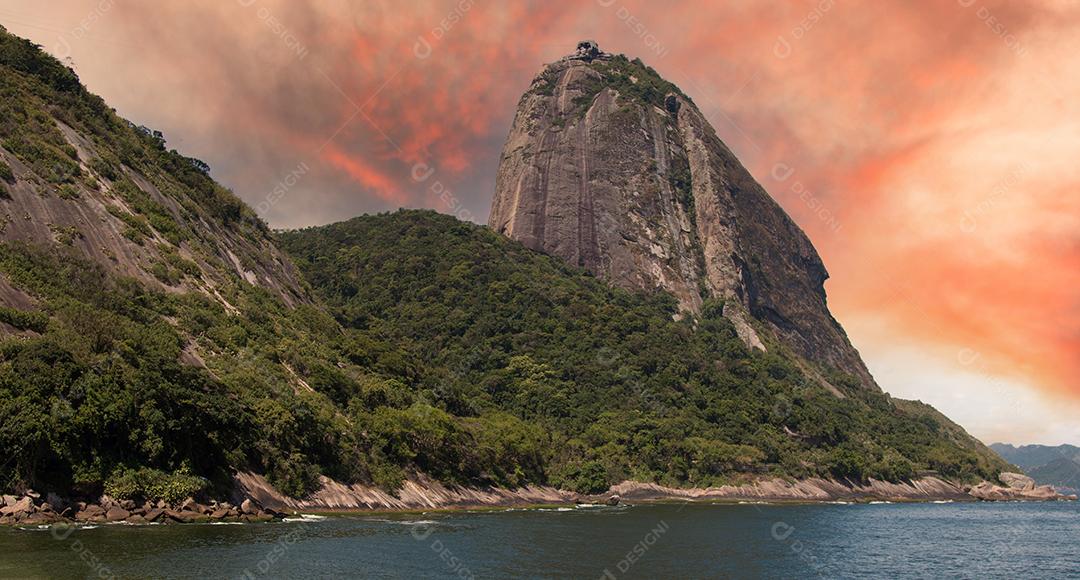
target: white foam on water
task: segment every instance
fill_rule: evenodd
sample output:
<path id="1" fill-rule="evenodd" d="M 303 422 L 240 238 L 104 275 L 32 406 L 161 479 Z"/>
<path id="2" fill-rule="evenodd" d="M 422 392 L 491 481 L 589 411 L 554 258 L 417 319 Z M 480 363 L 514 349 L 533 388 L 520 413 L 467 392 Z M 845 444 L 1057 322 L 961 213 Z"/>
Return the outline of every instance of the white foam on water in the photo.
<path id="1" fill-rule="evenodd" d="M 31 527 L 21 526 L 15 526 L 16 529 L 27 531 L 50 531 L 55 526 L 61 529 L 70 530 L 74 531 L 95 529 L 101 526 L 97 525 L 93 525 L 89 524 L 85 525 L 79 524 L 39 524 Z"/>
<path id="2" fill-rule="evenodd" d="M 306 522 L 321 521 L 327 519 L 328 516 L 324 516 L 312 514 L 298 514 L 300 515 L 286 517 L 281 520 L 284 522 L 292 523 L 297 522 Z"/>

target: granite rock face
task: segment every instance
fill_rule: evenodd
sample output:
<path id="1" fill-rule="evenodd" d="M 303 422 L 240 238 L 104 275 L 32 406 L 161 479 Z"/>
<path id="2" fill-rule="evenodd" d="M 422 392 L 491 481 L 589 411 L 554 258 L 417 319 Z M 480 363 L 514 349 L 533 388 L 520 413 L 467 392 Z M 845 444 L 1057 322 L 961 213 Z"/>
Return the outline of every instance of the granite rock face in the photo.
<path id="1" fill-rule="evenodd" d="M 999 476 L 999 480 L 1005 484 L 1008 488 L 1024 491 L 1030 491 L 1036 488 L 1035 480 L 1025 475 L 1009 472 L 1002 472 Z"/>
<path id="2" fill-rule="evenodd" d="M 860 357 L 828 309 L 823 284 L 829 275 L 808 237 L 756 181 L 721 140 L 691 99 L 639 61 L 603 53 L 594 45 L 585 47 L 591 58 L 582 58 L 581 51 L 544 67 L 520 101 L 500 162 L 489 226 L 531 248 L 556 255 L 625 288 L 666 290 L 677 298 L 682 310 L 695 314 L 709 298 L 724 300 L 724 311 L 748 346 L 764 349 L 773 338 L 812 364 L 838 369 L 856 377 L 867 388 L 877 388 Z"/>
<path id="3" fill-rule="evenodd" d="M 235 277 L 265 290 L 292 306 L 311 302 L 297 269 L 275 244 L 267 227 L 229 193 L 205 180 L 187 184 L 157 166 L 140 170 L 118 161 L 104 162 L 117 156 L 100 135 L 75 128 L 59 118 L 48 117 L 48 136 L 67 147 L 77 174 L 58 184 L 13 152 L 7 142 L 0 144 L 0 166 L 10 173 L 8 180 L 0 180 L 0 243 L 26 243 L 74 253 L 102 266 L 106 271 L 138 280 L 152 289 L 168 292 L 199 292 L 235 311 L 219 290 Z M 0 274 L 0 305 L 21 310 L 33 310 L 36 300 Z M 235 216 L 210 209 L 215 198 L 233 206 Z M 14 329 L 0 322 L 0 336 L 18 333 Z M 34 97 L 18 95 L 33 103 Z"/>

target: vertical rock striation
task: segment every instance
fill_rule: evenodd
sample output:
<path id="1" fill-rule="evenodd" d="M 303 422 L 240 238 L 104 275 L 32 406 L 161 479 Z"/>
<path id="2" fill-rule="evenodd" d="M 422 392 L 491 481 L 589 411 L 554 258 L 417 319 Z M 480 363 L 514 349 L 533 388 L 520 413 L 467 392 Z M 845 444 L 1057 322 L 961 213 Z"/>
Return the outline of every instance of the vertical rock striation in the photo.
<path id="1" fill-rule="evenodd" d="M 580 44 L 576 53 L 544 67 L 521 99 L 500 162 L 489 226 L 535 249 L 558 256 L 625 288 L 663 289 L 677 297 L 681 309 L 695 314 L 709 298 L 723 300 L 723 310 L 748 346 L 764 349 L 773 338 L 811 363 L 853 375 L 866 387 L 877 388 L 859 355 L 827 308 L 824 283 L 829 274 L 807 236 L 746 170 L 687 96 L 639 60 L 602 53 L 590 40 Z"/>

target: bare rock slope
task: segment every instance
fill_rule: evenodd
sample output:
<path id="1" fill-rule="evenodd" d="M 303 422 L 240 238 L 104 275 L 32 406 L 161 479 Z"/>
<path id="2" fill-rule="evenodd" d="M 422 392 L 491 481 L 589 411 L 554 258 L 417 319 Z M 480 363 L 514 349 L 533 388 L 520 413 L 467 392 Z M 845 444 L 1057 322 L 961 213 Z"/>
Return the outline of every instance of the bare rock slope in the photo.
<path id="1" fill-rule="evenodd" d="M 683 310 L 696 313 L 708 298 L 723 299 L 725 311 L 749 346 L 765 349 L 774 338 L 806 360 L 854 375 L 865 387 L 877 388 L 859 355 L 828 309 L 823 285 L 829 274 L 807 236 L 746 170 L 718 136 L 691 99 L 638 60 L 599 52 L 593 43 L 583 42 L 576 54 L 545 66 L 521 99 L 500 162 L 490 220 L 491 227 L 533 248 L 561 257 L 625 288 L 660 288 L 674 294 Z"/>
<path id="2" fill-rule="evenodd" d="M 40 52 L 35 46 L 0 29 L 0 117 L 0 242 L 21 242 L 43 247 L 69 248 L 114 273 L 137 279 L 153 288 L 173 292 L 198 291 L 232 309 L 219 289 L 229 280 L 238 279 L 264 289 L 291 305 L 310 301 L 297 270 L 272 241 L 269 230 L 249 207 L 209 177 L 209 167 L 201 161 L 167 149 L 162 133 L 124 121 L 98 97 L 88 93 L 71 70 Z M 33 304 L 0 275 L 0 305 L 24 310 Z"/>

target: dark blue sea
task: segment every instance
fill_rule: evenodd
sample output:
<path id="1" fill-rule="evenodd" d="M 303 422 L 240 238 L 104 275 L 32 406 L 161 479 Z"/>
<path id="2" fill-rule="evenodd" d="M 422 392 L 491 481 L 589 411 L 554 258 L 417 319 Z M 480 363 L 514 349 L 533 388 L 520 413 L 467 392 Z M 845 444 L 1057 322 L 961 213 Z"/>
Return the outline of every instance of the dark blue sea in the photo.
<path id="1" fill-rule="evenodd" d="M 398 515 L 305 517 L 272 524 L 153 526 L 105 525 L 93 528 L 40 530 L 0 529 L 0 576 L 26 578 L 579 578 L 591 579 L 674 578 L 1080 578 L 1080 504 L 1073 503 L 740 505 L 677 504 Z"/>

